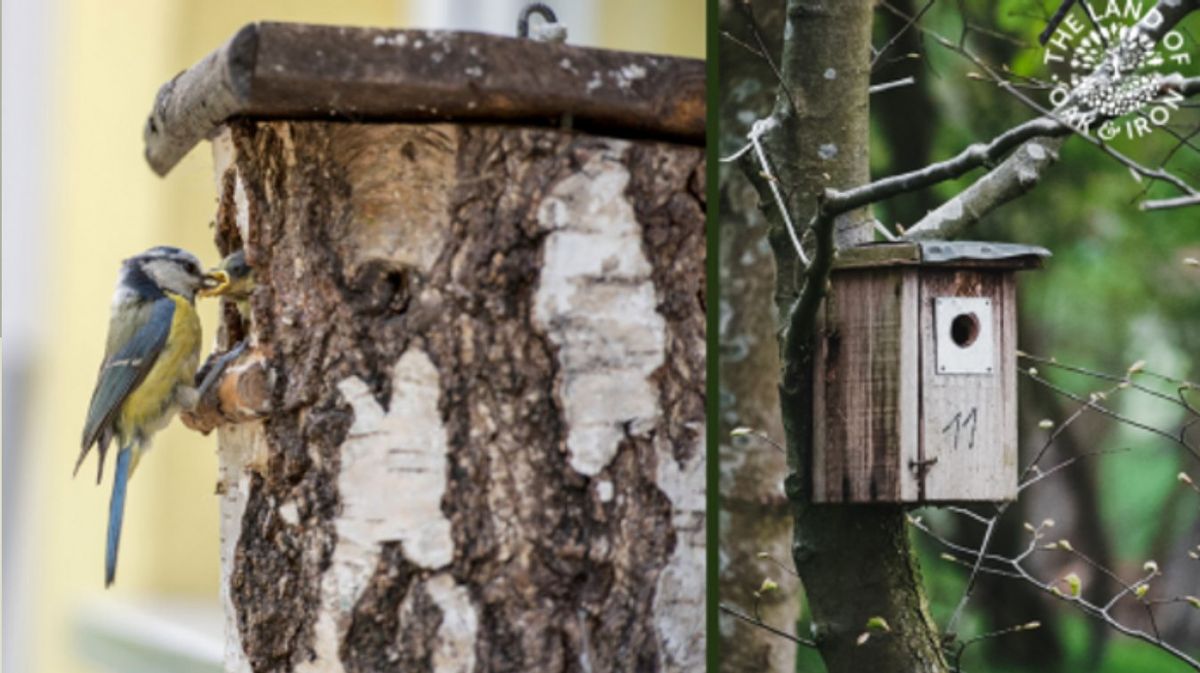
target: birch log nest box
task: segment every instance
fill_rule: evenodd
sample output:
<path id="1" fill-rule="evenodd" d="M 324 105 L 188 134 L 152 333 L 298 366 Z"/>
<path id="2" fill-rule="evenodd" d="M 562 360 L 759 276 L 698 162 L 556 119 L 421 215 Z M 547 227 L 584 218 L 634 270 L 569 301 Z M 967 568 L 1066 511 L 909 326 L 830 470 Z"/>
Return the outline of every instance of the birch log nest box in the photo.
<path id="1" fill-rule="evenodd" d="M 212 140 L 217 189 L 216 240 L 220 255 L 241 248 L 257 279 L 246 317 L 227 304 L 219 349 L 245 337 L 251 345 L 224 376 L 254 376 L 251 386 L 221 385 L 218 391 L 258 390 L 254 404 L 220 405 L 221 589 L 227 617 L 226 671 L 615 671 L 696 671 L 704 662 L 705 67 L 701 61 L 468 33 L 260 23 L 252 25 L 161 89 L 146 126 L 146 157 L 163 174 L 199 141 Z"/>
<path id="2" fill-rule="evenodd" d="M 813 494 L 816 502 L 869 503 L 922 503 L 1012 500 L 1017 494 L 1016 311 L 1015 271 L 1039 266 L 1048 252 L 1042 248 L 1000 243 L 926 241 L 867 245 L 840 251 L 831 274 L 831 290 L 819 314 L 814 390 Z"/>

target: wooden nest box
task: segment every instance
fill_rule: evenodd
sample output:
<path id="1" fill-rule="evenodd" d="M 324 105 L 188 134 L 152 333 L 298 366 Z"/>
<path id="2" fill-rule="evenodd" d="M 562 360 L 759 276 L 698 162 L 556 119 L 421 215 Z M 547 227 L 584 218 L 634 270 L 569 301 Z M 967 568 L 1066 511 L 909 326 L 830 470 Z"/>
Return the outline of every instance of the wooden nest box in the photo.
<path id="1" fill-rule="evenodd" d="M 926 241 L 867 245 L 841 251 L 832 271 L 831 290 L 818 317 L 814 394 L 813 497 L 816 502 L 871 503 L 921 503 L 1013 500 L 1017 493 L 1016 303 L 1015 271 L 1039 266 L 1048 252 L 1042 248 L 998 243 Z"/>
<path id="2" fill-rule="evenodd" d="M 595 670 L 702 671 L 705 633 L 693 627 L 704 606 L 704 332 L 706 71 L 704 61 L 465 32 L 269 23 L 252 24 L 161 88 L 145 126 L 146 160 L 163 175 L 200 142 L 210 138 L 217 195 L 214 232 L 220 257 L 240 248 L 255 275 L 255 290 L 242 308 L 224 298 L 221 350 L 250 342 L 223 373 L 214 400 L 203 399 L 194 427 L 219 429 L 222 597 L 227 625 L 224 670 L 336 671 L 486 670 L 556 670 L 584 657 Z M 537 625 L 537 636 L 513 642 L 514 625 Z M 395 620 L 360 630 L 364 614 Z M 512 596 L 492 587 L 521 587 Z"/>

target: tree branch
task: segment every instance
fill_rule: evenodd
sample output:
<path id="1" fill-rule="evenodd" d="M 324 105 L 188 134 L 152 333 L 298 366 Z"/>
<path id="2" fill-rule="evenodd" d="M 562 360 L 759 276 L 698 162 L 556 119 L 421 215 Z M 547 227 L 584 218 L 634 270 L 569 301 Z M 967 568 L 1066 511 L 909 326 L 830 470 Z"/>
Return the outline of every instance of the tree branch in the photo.
<path id="1" fill-rule="evenodd" d="M 805 273 L 805 282 L 799 297 L 793 305 L 788 315 L 784 337 L 784 369 L 781 387 L 788 392 L 795 392 L 805 384 L 805 374 L 813 363 L 813 336 L 815 332 L 818 309 L 827 292 L 835 252 L 834 237 L 834 227 L 835 217 L 826 213 L 822 210 L 809 228 L 814 232 L 816 244 L 814 255 Z"/>
<path id="2" fill-rule="evenodd" d="M 1057 119 L 1061 121 L 1087 119 L 1091 125 L 1099 125 L 1104 118 L 1080 107 L 1075 93 L 1054 110 L 1047 109 L 1019 90 L 970 50 L 931 30 L 918 26 L 920 30 L 944 47 L 965 58 L 978 68 L 1000 87 L 1026 106 L 1043 116 Z M 1156 43 L 1186 16 L 1200 6 L 1200 0 L 1160 0 L 1129 32 L 1124 38 L 1126 42 L 1134 42 L 1139 34 Z M 1104 141 L 1087 133 L 1081 128 L 1074 128 L 1076 134 L 1134 172 L 1146 178 L 1169 183 L 1185 194 L 1195 194 L 1195 190 L 1183 180 L 1162 169 L 1149 169 L 1120 152 Z M 1094 82 L 1112 77 L 1112 63 L 1106 59 L 1083 83 L 1076 87 L 1075 92 L 1096 86 Z M 1178 82 L 1192 87 L 1191 80 L 1169 77 L 1164 79 L 1165 83 Z M 905 16 L 884 0 L 881 5 L 900 16 Z"/>
<path id="3" fill-rule="evenodd" d="M 1060 119 L 1059 114 L 1070 102 L 1053 111 L 1046 110 L 1019 91 L 967 49 L 921 26 L 916 27 L 924 33 L 931 35 L 939 44 L 959 54 L 981 69 L 999 86 L 1042 114 L 1040 118 L 1020 125 L 999 136 L 985 147 L 1001 155 L 1014 137 L 1024 144 L 998 167 L 927 215 L 908 230 L 904 238 L 951 238 L 993 210 L 1027 192 L 1039 182 L 1042 172 L 1057 160 L 1057 151 L 1068 134 L 1076 133 L 1140 175 L 1172 184 L 1191 198 L 1197 194 L 1191 186 L 1163 169 L 1149 169 L 1126 157 L 1099 140 Z M 982 164 L 979 146 L 971 146 L 953 159 L 911 173 L 882 180 L 858 189 L 859 194 L 834 194 L 834 201 L 878 200 L 899 193 L 928 186 L 945 179 L 956 177 Z M 1156 42 L 1200 4 L 1200 0 L 1184 2 L 1159 2 L 1155 8 L 1161 18 L 1158 24 L 1143 18 L 1136 28 Z M 1175 75 L 1164 79 L 1161 90 L 1165 94 L 1174 91 L 1188 97 L 1200 90 L 1199 78 L 1185 78 Z M 1106 61 L 1091 77 L 1106 77 L 1107 67 Z M 1031 132 L 1030 124 L 1042 124 L 1048 133 Z M 899 16 L 905 15 L 885 1 L 881 5 Z M 1097 126 L 1107 119 L 1097 116 L 1090 124 Z"/>
<path id="4" fill-rule="evenodd" d="M 1052 137 L 1033 140 L 1025 143 L 996 168 L 980 178 L 968 187 L 925 216 L 908 230 L 903 237 L 909 239 L 953 238 L 993 210 L 1029 191 L 1040 181 L 1043 171 L 1055 162 L 1065 137 Z"/>
<path id="5" fill-rule="evenodd" d="M 992 166 L 1014 148 L 1020 146 L 1017 152 L 993 171 L 909 229 L 908 238 L 932 238 L 954 236 L 992 210 L 1028 191 L 1038 182 L 1042 171 L 1055 162 L 1062 141 L 1053 142 L 1049 139 L 1068 136 L 1078 131 L 1049 113 L 1011 128 L 986 143 L 976 143 L 966 148 L 953 158 L 913 171 L 888 177 L 848 190 L 826 189 L 823 211 L 834 215 L 959 177 L 979 167 Z M 1162 81 L 1162 93 L 1175 92 L 1187 97 L 1200 93 L 1200 77 L 1185 78 L 1175 74 Z M 1192 205 L 1200 199 L 1185 197 L 1184 199 L 1148 202 L 1146 209 Z M 1152 177 L 1158 172 L 1143 168 L 1145 174 Z M 964 54 L 978 65 L 982 64 L 970 54 Z M 941 38 L 948 47 L 957 50 L 945 38 Z M 1108 119 L 1097 118 L 1095 126 Z M 1175 22 L 1183 15 L 1172 15 Z"/>
<path id="6" fill-rule="evenodd" d="M 1149 211 L 1179 208 L 1200 205 L 1200 195 L 1190 195 L 1166 199 L 1152 200 L 1143 202 L 1140 206 L 1141 210 L 1145 211 Z"/>
<path id="7" fill-rule="evenodd" d="M 957 178 L 978 167 L 993 165 L 1011 150 L 1033 138 L 1068 135 L 1073 132 L 1069 127 L 1056 120 L 1044 117 L 1025 122 L 1002 133 L 989 142 L 972 144 L 950 159 L 932 164 L 918 170 L 881 179 L 844 192 L 831 189 L 825 191 L 825 210 L 835 214 L 873 203 L 907 192 L 928 187 L 946 180 Z"/>

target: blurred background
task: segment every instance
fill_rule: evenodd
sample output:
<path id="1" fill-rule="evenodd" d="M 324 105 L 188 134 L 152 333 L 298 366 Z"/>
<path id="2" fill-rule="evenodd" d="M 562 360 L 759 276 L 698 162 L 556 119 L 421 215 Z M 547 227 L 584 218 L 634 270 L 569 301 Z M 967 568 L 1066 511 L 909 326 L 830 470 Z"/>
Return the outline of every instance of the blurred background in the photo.
<path id="1" fill-rule="evenodd" d="M 1140 200 L 1176 195 L 1169 187 L 1151 186 L 1086 142 L 1073 138 L 1033 192 L 1001 208 L 968 232 L 966 238 L 1042 245 L 1054 252 L 1044 270 L 1019 273 L 1020 349 L 1120 377 L 1138 360 L 1150 371 L 1200 381 L 1200 267 L 1185 261 L 1200 258 L 1200 208 L 1155 212 L 1139 211 Z M 1055 520 L 1047 540 L 1069 539 L 1074 548 L 1128 581 L 1144 576 L 1143 564 L 1153 559 L 1165 573 L 1151 584 L 1151 598 L 1200 592 L 1200 562 L 1188 555 L 1200 541 L 1200 496 L 1176 480 L 1181 470 L 1200 478 L 1200 462 L 1168 439 L 1092 413 L 1067 426 L 1041 463 L 1043 469 L 1081 456 L 1078 462 L 1030 488 L 1004 519 L 992 549 L 1013 556 L 1031 539 L 1023 524 Z M 1034 115 L 970 64 L 917 30 L 907 30 L 872 71 L 873 84 L 914 76 L 917 84 L 871 96 L 872 176 L 881 177 L 941 161 Z M 1042 628 L 979 641 L 967 649 L 961 665 L 972 673 L 1010 671 L 1170 672 L 1188 669 L 1153 647 L 1130 639 L 1022 582 L 984 577 L 958 632 L 963 639 L 1037 620 Z M 760 552 L 791 566 L 790 522 L 782 492 L 783 454 L 762 441 L 732 437 L 722 445 L 721 599 L 750 611 L 757 602 L 767 622 L 806 636 L 811 624 L 795 578 Z M 770 251 L 759 245 L 765 228 L 752 191 L 733 164 L 722 164 L 722 269 L 722 309 L 722 437 L 739 424 L 755 427 L 781 439 L 776 398 L 755 397 L 754 389 L 726 387 L 728 367 L 749 367 L 775 377 L 774 338 L 746 317 L 747 296 L 771 291 Z M 920 24 L 966 46 L 1044 103 L 1049 97 L 1023 76 L 1049 79 L 1037 37 L 1061 0 L 958 1 L 887 0 L 875 12 L 873 44 L 883 46 L 908 23 L 882 7 L 887 4 L 910 17 L 930 5 Z M 751 50 L 757 43 L 745 20 L 723 0 L 720 29 L 721 132 L 719 152 L 727 156 L 744 144 L 746 131 L 774 105 L 775 77 Z M 1162 164 L 1193 185 L 1200 185 L 1200 115 L 1193 100 L 1173 114 L 1168 127 L 1141 138 L 1119 137 L 1112 146 L 1151 168 Z M 722 620 L 723 654 L 739 653 L 723 671 L 823 671 L 819 655 L 776 638 L 768 646 L 753 642 L 731 619 Z M 1051 433 L 1041 421 L 1062 425 L 1079 405 L 1023 375 L 1019 380 L 1022 466 L 1045 444 Z M 915 533 L 933 618 L 944 627 L 964 590 L 966 570 L 939 557 L 947 549 Z M 1180 602 L 1157 607 L 1154 625 L 1128 600 L 1114 615 L 1200 656 L 1200 611 Z M 879 204 L 873 214 L 889 227 L 911 224 L 982 175 L 975 170 L 965 178 Z M 1102 604 L 1121 586 L 1070 553 L 1040 553 L 1031 566 L 1047 581 L 1078 573 L 1085 596 Z M 1178 405 L 1125 389 L 1109 396 L 1106 404 L 1131 419 L 1173 433 L 1192 418 Z M 1023 359 L 1019 365 L 1084 398 L 1113 384 Z M 932 509 L 915 512 L 940 532 L 964 544 L 977 545 L 983 529 L 971 521 Z M 754 11 L 770 50 L 779 53 L 783 3 L 754 0 Z M 1185 76 L 1200 75 L 1200 16 L 1193 14 L 1180 26 L 1190 60 L 1177 66 Z M 1174 398 L 1178 385 L 1142 374 L 1136 379 Z M 756 600 L 764 577 L 779 583 L 780 589 Z M 1191 429 L 1191 444 L 1200 446 L 1200 428 Z M 1145 11 L 1156 3 L 1129 2 Z M 1200 395 L 1189 392 L 1189 403 L 1200 404 Z M 1091 2 L 1099 13 L 1111 3 Z M 750 519 L 755 525 L 726 525 Z"/>
<path id="2" fill-rule="evenodd" d="M 131 483 L 117 584 L 103 590 L 103 541 L 112 468 L 101 486 L 93 484 L 94 457 L 71 479 L 82 423 L 103 349 L 110 299 L 121 260 L 154 245 L 169 244 L 192 250 L 208 265 L 217 262 L 211 227 L 216 205 L 208 146 L 198 147 L 165 178 L 155 177 L 142 158 L 142 127 L 159 86 L 227 41 L 243 24 L 261 19 L 349 25 L 468 29 L 512 34 L 521 0 L 343 0 L 339 2 L 284 0 L 3 0 L 3 52 L 3 669 L 8 672 L 219 671 L 222 653 L 221 618 L 218 607 L 218 534 L 215 439 L 186 431 L 177 421 L 156 437 L 155 447 Z M 549 3 L 569 29 L 570 44 L 704 57 L 704 3 L 700 0 L 563 0 Z M 199 307 L 209 344 L 216 324 L 215 302 Z"/>

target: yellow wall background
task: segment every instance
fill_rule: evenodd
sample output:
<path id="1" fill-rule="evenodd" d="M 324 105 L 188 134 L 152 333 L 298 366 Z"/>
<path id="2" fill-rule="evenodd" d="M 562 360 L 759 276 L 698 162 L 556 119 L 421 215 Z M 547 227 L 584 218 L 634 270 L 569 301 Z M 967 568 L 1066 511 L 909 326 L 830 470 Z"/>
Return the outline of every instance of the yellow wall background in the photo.
<path id="1" fill-rule="evenodd" d="M 216 205 L 208 146 L 198 147 L 164 179 L 156 177 L 142 159 L 142 125 L 159 86 L 218 46 L 245 23 L 262 19 L 362 25 L 406 25 L 413 0 L 341 0 L 337 2 L 278 0 L 61 0 L 55 24 L 49 109 L 54 137 L 47 185 L 49 222 L 9 224 L 44 227 L 47 273 L 39 279 L 48 284 L 44 311 L 55 323 L 36 356 L 29 399 L 26 497 L 18 506 L 30 532 L 30 597 L 19 617 L 32 620 L 30 671 L 89 672 L 72 645 L 72 628 L 81 607 L 151 595 L 173 595 L 217 601 L 218 553 L 215 439 L 189 432 L 176 421 L 158 436 L 130 485 L 117 584 L 107 592 L 103 589 L 103 541 L 111 479 L 111 456 L 103 485 L 94 485 L 94 456 L 72 481 L 70 471 L 78 451 L 79 433 L 102 351 L 110 298 L 120 260 L 154 245 L 171 244 L 194 251 L 206 265 L 217 262 L 210 227 Z M 704 56 L 704 0 L 599 1 L 594 42 L 605 47 Z M 201 314 L 209 344 L 216 317 L 214 303 L 202 301 Z"/>

